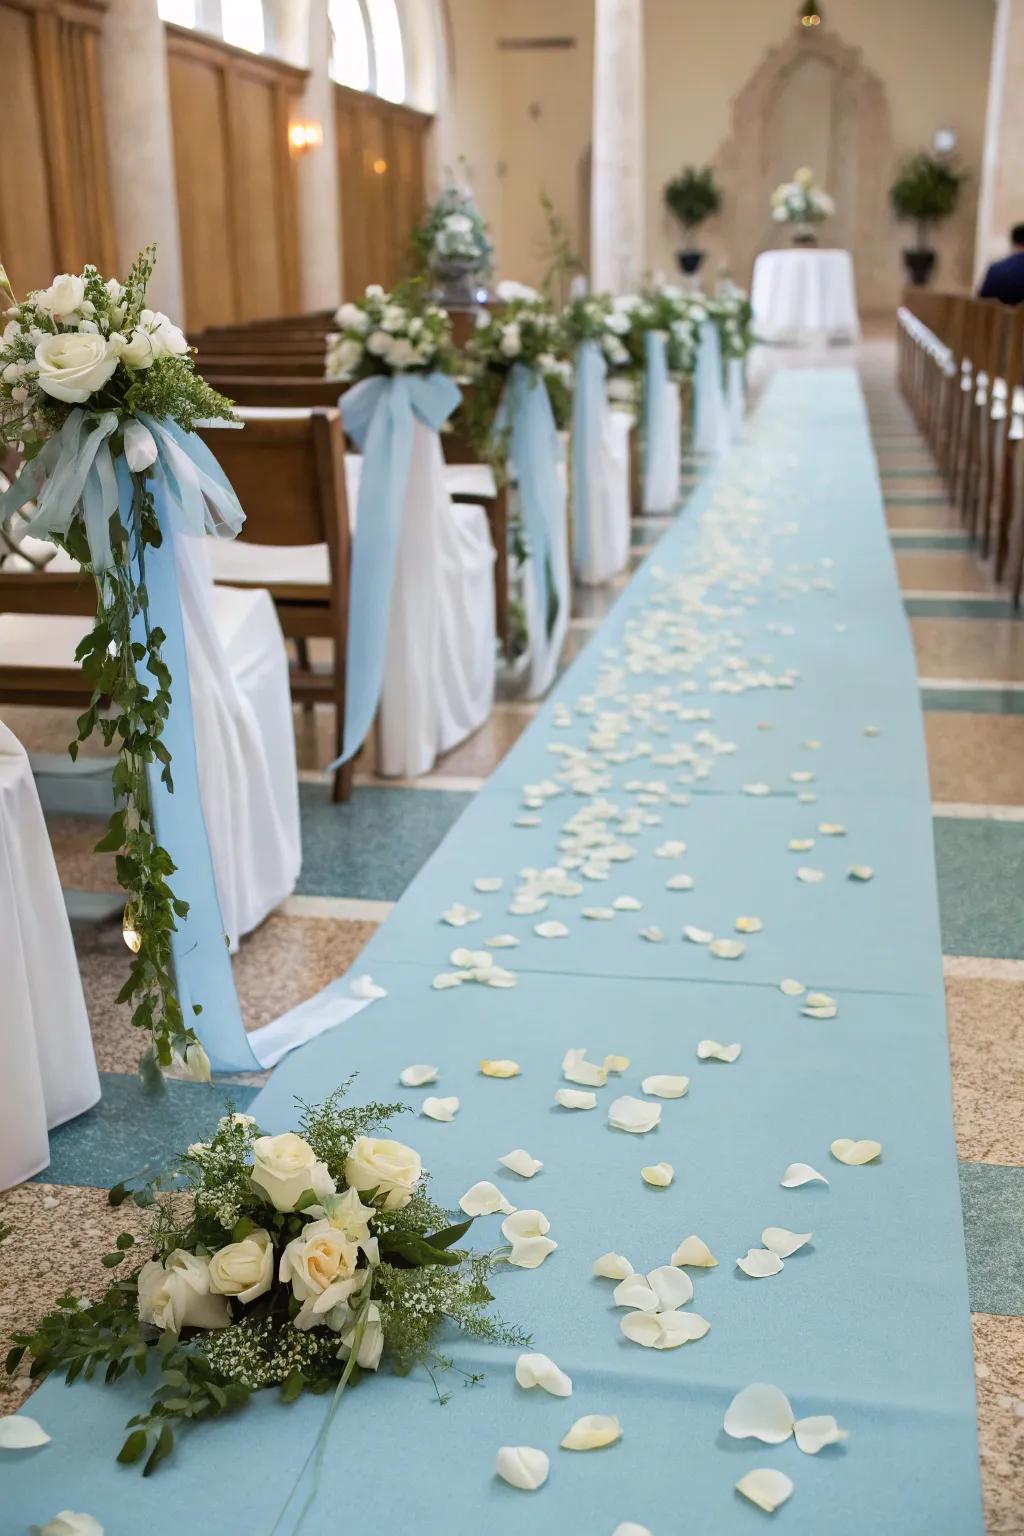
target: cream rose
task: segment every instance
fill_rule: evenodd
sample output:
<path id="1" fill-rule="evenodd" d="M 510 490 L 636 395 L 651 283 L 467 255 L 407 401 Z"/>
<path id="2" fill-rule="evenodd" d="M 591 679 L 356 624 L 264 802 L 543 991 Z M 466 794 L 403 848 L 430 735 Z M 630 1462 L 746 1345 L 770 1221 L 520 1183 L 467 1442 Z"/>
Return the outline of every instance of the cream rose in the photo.
<path id="1" fill-rule="evenodd" d="M 226 1326 L 231 1321 L 227 1303 L 222 1297 L 210 1294 L 210 1262 L 208 1258 L 192 1254 L 184 1250 L 174 1250 L 163 1264 L 154 1259 L 144 1265 L 138 1276 L 138 1308 L 140 1321 L 177 1332 L 186 1327 L 212 1329 Z"/>
<path id="2" fill-rule="evenodd" d="M 81 309 L 85 296 L 85 282 L 81 276 L 67 274 L 61 274 L 55 278 L 48 288 L 34 293 L 31 297 L 37 306 L 54 316 L 65 316 Z"/>
<path id="3" fill-rule="evenodd" d="M 69 403 L 82 404 L 106 383 L 117 367 L 118 357 L 109 347 L 106 339 L 99 335 L 74 332 L 45 336 L 34 349 L 40 387 L 52 397 Z"/>
<path id="4" fill-rule="evenodd" d="M 374 1191 L 379 1195 L 384 1195 L 383 1208 L 389 1210 L 397 1210 L 407 1205 L 422 1175 L 422 1164 L 419 1154 L 407 1146 L 395 1140 L 360 1136 L 354 1143 L 345 1164 L 344 1174 L 347 1185 L 361 1192 Z"/>
<path id="5" fill-rule="evenodd" d="M 270 1234 L 265 1229 L 257 1228 L 245 1237 L 220 1249 L 211 1256 L 209 1263 L 210 1293 L 227 1296 L 236 1296 L 242 1304 L 249 1304 L 270 1289 L 272 1283 L 274 1257 Z"/>
<path id="6" fill-rule="evenodd" d="M 150 335 L 157 357 L 168 355 L 183 355 L 189 351 L 188 343 L 182 330 L 162 312 L 143 309 L 140 315 L 140 324 Z"/>
<path id="7" fill-rule="evenodd" d="M 338 1331 L 349 1318 L 348 1298 L 364 1285 L 369 1271 L 357 1269 L 358 1247 L 325 1219 L 308 1223 L 301 1234 L 287 1245 L 282 1255 L 279 1271 L 281 1283 L 290 1283 L 294 1295 L 302 1304 L 300 1311 L 293 1320 L 294 1326 L 302 1331 L 321 1324 Z"/>
<path id="8" fill-rule="evenodd" d="M 371 1301 L 367 1308 L 367 1314 L 357 1352 L 357 1364 L 363 1369 L 377 1371 L 383 1350 L 384 1336 L 379 1305 Z M 351 1326 L 342 1333 L 341 1340 L 346 1355 L 350 1353 L 354 1342 L 358 1326 L 354 1319 Z"/>
<path id="9" fill-rule="evenodd" d="M 306 1190 L 311 1190 L 321 1199 L 337 1191 L 325 1164 L 317 1160 L 311 1146 L 295 1133 L 288 1132 L 281 1135 L 260 1137 L 253 1142 L 254 1165 L 251 1177 L 253 1185 L 268 1197 L 276 1210 L 290 1213 Z"/>
<path id="10" fill-rule="evenodd" d="M 129 338 L 111 335 L 110 340 L 112 347 L 116 346 L 121 361 L 134 370 L 146 369 L 156 360 L 157 354 L 153 340 L 149 333 L 140 327 L 136 327 Z"/>

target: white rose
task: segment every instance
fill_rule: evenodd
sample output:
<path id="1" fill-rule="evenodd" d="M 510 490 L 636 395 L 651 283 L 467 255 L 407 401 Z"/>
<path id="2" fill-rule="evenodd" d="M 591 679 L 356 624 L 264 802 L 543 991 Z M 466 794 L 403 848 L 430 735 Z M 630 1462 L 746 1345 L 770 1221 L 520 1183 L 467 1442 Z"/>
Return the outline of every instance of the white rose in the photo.
<path id="1" fill-rule="evenodd" d="M 129 368 L 137 370 L 147 369 L 156 359 L 157 354 L 152 337 L 149 333 L 138 326 L 133 332 L 130 339 L 125 338 L 118 333 L 113 333 L 109 339 L 111 347 L 116 349 L 121 361 Z"/>
<path id="2" fill-rule="evenodd" d="M 106 339 L 99 335 L 73 332 L 44 336 L 34 350 L 40 387 L 52 397 L 69 403 L 82 404 L 108 381 L 118 365 L 117 352 L 111 352 Z"/>
<path id="3" fill-rule="evenodd" d="M 208 1083 L 212 1081 L 210 1060 L 203 1047 L 198 1042 L 194 1042 L 186 1048 L 184 1059 L 181 1064 L 188 1078 L 194 1082 Z"/>
<path id="4" fill-rule="evenodd" d="M 254 1163 L 251 1179 L 255 1188 L 266 1195 L 277 1210 L 284 1212 L 293 1211 L 299 1198 L 309 1189 L 321 1198 L 335 1192 L 335 1185 L 325 1165 L 317 1160 L 311 1146 L 295 1133 L 288 1132 L 278 1136 L 262 1136 L 253 1143 Z"/>
<path id="5" fill-rule="evenodd" d="M 125 457 L 129 470 L 140 473 L 149 468 L 156 460 L 158 456 L 157 444 L 151 433 L 144 424 L 136 420 L 130 420 L 125 423 L 123 436 Z M 189 1048 L 190 1053 L 200 1048 L 194 1046 Z M 209 1072 L 203 1080 L 209 1081 Z"/>
<path id="6" fill-rule="evenodd" d="M 15 339 L 21 335 L 22 329 L 21 325 L 17 320 L 11 319 L 5 327 L 2 333 L 2 340 L 5 345 L 12 343 Z"/>
<path id="7" fill-rule="evenodd" d="M 360 1192 L 375 1191 L 379 1195 L 385 1195 L 384 1209 L 397 1210 L 407 1205 L 422 1175 L 422 1164 L 419 1154 L 409 1147 L 395 1140 L 360 1136 L 354 1143 L 345 1164 L 344 1174 L 346 1183 Z"/>
<path id="8" fill-rule="evenodd" d="M 407 338 L 396 338 L 392 342 L 387 355 L 387 360 L 393 368 L 400 371 L 409 367 L 417 361 L 419 356 L 417 349 Z"/>
<path id="9" fill-rule="evenodd" d="M 386 355 L 392 343 L 392 339 L 385 331 L 378 329 L 370 334 L 366 343 L 367 350 L 376 355 L 381 356 Z"/>
<path id="10" fill-rule="evenodd" d="M 184 355 L 189 351 L 188 343 L 182 330 L 162 312 L 143 309 L 140 315 L 140 323 L 150 334 L 157 357 L 168 355 Z"/>
<path id="11" fill-rule="evenodd" d="M 353 329 L 364 334 L 369 325 L 369 318 L 365 311 L 355 304 L 348 302 L 340 307 L 335 316 L 336 324 L 345 329 Z"/>
<path id="12" fill-rule="evenodd" d="M 179 1249 L 170 1254 L 165 1264 L 153 1259 L 144 1265 L 138 1276 L 138 1308 L 140 1321 L 178 1333 L 184 1327 L 211 1329 L 227 1326 L 231 1320 L 227 1303 L 222 1297 L 210 1294 L 209 1259 Z"/>
<path id="13" fill-rule="evenodd" d="M 84 334 L 99 334 L 99 327 L 96 322 L 90 319 L 79 321 L 76 328 L 79 333 Z"/>
<path id="14" fill-rule="evenodd" d="M 365 296 L 369 298 L 376 298 L 383 297 L 384 291 L 381 285 L 377 284 L 366 285 L 365 292 Z"/>
<path id="15" fill-rule="evenodd" d="M 106 290 L 112 301 L 116 303 L 121 297 L 124 291 L 121 283 L 116 278 L 112 278 L 106 281 L 105 286 Z"/>
<path id="16" fill-rule="evenodd" d="M 96 1519 L 88 1514 L 64 1509 L 42 1527 L 32 1527 L 38 1536 L 104 1536 L 104 1529 Z"/>
<path id="17" fill-rule="evenodd" d="M 40 308 L 57 317 L 66 316 L 80 309 L 85 296 L 85 282 L 81 276 L 67 274 L 61 274 L 54 279 L 49 288 L 33 293 L 30 298 Z"/>
<path id="18" fill-rule="evenodd" d="M 522 349 L 521 338 L 521 333 L 518 325 L 513 323 L 503 327 L 500 345 L 500 351 L 505 357 L 512 358 L 518 356 Z"/>
<path id="19" fill-rule="evenodd" d="M 343 374 L 350 374 L 355 372 L 361 363 L 364 349 L 361 343 L 351 338 L 345 338 L 338 343 L 332 351 L 332 366 L 336 367 Z"/>
<path id="20" fill-rule="evenodd" d="M 384 1336 L 378 1304 L 371 1301 L 367 1308 L 367 1315 L 357 1353 L 357 1363 L 361 1368 L 376 1371 L 379 1365 L 384 1345 Z M 352 1326 L 342 1333 L 341 1341 L 346 1356 L 350 1353 L 358 1325 L 353 1321 Z"/>
<path id="21" fill-rule="evenodd" d="M 524 284 L 511 280 L 501 280 L 497 286 L 497 297 L 503 302 L 511 302 L 517 300 L 535 301 L 540 297 L 536 289 Z"/>
<path id="22" fill-rule="evenodd" d="M 4 368 L 0 377 L 5 383 L 15 383 L 22 377 L 24 370 L 24 364 L 16 361 L 9 364 Z"/>
<path id="23" fill-rule="evenodd" d="M 381 320 L 381 328 L 391 333 L 402 331 L 406 321 L 406 311 L 399 305 L 392 304 L 385 307 Z"/>
<path id="24" fill-rule="evenodd" d="M 293 1294 L 303 1305 L 292 1322 L 302 1331 L 321 1324 L 338 1331 L 349 1318 L 348 1298 L 365 1284 L 369 1270 L 357 1270 L 358 1246 L 347 1239 L 328 1219 L 308 1223 L 301 1234 L 287 1245 L 281 1257 L 279 1277 L 282 1282 L 291 1284 Z"/>
<path id="25" fill-rule="evenodd" d="M 272 1284 L 274 1256 L 270 1235 L 265 1229 L 257 1228 L 245 1237 L 216 1251 L 209 1260 L 210 1291 L 214 1294 L 237 1297 L 242 1304 L 248 1304 L 269 1290 Z"/>

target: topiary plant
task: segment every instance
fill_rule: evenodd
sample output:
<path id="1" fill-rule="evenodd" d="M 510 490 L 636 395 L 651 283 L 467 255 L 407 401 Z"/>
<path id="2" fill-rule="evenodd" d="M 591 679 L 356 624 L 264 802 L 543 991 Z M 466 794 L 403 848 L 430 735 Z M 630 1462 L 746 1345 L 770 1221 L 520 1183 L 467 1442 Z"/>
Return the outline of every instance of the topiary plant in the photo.
<path id="1" fill-rule="evenodd" d="M 682 224 L 687 235 L 718 210 L 721 203 L 721 196 L 715 182 L 713 169 L 709 166 L 700 169 L 689 166 L 666 184 L 663 194 L 665 204 Z"/>
<path id="2" fill-rule="evenodd" d="M 922 150 L 906 160 L 890 190 L 890 202 L 897 219 L 914 221 L 919 249 L 926 246 L 930 226 L 948 217 L 954 211 L 965 174 Z"/>

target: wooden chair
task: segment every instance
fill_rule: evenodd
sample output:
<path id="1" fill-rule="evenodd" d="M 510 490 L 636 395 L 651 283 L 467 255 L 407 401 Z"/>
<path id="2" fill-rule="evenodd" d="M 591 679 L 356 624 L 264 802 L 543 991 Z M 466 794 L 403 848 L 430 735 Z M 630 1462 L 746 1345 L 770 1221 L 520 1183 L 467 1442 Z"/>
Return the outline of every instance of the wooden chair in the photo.
<path id="1" fill-rule="evenodd" d="M 986 417 L 982 425 L 982 470 L 975 513 L 976 524 L 984 557 L 995 555 L 995 575 L 999 579 L 1005 558 L 1005 547 L 1000 555 L 999 544 L 1005 544 L 1003 511 L 1011 395 L 1014 381 L 1019 375 L 1024 311 L 1001 305 L 994 328 L 996 334 L 990 353 L 991 370 Z"/>
<path id="2" fill-rule="evenodd" d="M 1004 323 L 1008 310 L 997 301 L 981 301 L 986 305 L 981 328 L 981 349 L 973 402 L 973 452 L 968 474 L 962 489 L 961 508 L 963 519 L 974 539 L 982 538 L 985 522 L 983 509 L 990 493 L 993 451 L 991 410 L 993 385 L 997 378 L 1001 377 L 1005 366 L 1004 355 L 1008 337 Z"/>
<path id="3" fill-rule="evenodd" d="M 266 572 L 227 584 L 266 587 L 272 595 L 284 633 L 299 642 L 299 664 L 291 673 L 292 698 L 304 703 L 330 703 L 336 708 L 336 755 L 343 747 L 350 566 L 350 528 L 345 479 L 344 442 L 338 410 L 319 408 L 248 418 L 242 431 L 207 428 L 200 432 L 232 484 L 247 516 L 239 539 L 245 543 L 277 547 L 327 545 L 328 562 L 325 583 L 267 578 Z M 309 638 L 326 638 L 333 643 L 333 664 L 330 672 L 313 671 L 304 652 Z M 352 759 L 335 771 L 333 793 L 335 803 L 350 798 L 353 767 Z"/>

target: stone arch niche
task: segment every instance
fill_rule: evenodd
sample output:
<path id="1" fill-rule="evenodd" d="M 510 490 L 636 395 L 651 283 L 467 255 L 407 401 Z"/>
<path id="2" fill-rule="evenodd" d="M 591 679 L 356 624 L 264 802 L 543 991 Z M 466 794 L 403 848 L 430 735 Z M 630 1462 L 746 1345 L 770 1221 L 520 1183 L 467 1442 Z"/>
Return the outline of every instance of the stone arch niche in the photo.
<path id="1" fill-rule="evenodd" d="M 747 283 L 758 251 L 788 244 L 788 231 L 771 220 L 769 201 L 772 190 L 802 165 L 811 166 L 819 183 L 836 199 L 837 215 L 823 228 L 822 243 L 849 248 L 855 261 L 859 303 L 863 311 L 890 308 L 899 290 L 898 239 L 888 212 L 887 196 L 894 155 L 888 98 L 882 80 L 864 65 L 860 49 L 845 44 L 832 30 L 800 29 L 768 53 L 733 100 L 731 133 L 715 159 L 724 194 L 719 224 L 735 278 Z"/>

